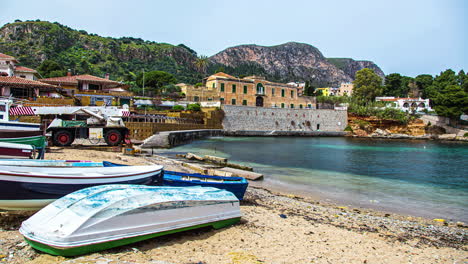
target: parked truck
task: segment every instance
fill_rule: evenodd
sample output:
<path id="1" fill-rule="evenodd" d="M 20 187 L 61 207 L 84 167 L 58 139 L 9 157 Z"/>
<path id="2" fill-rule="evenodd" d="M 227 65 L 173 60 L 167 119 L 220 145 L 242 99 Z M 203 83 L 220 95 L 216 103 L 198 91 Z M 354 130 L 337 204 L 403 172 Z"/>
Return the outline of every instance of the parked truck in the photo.
<path id="1" fill-rule="evenodd" d="M 115 146 L 121 144 L 124 139 L 128 138 L 129 131 L 125 126 L 121 117 L 131 115 L 127 105 L 121 108 L 110 106 L 42 106 L 19 106 L 10 109 L 12 115 L 39 115 L 43 119 L 54 118 L 46 128 L 46 132 L 51 134 L 53 144 L 57 146 L 68 146 L 72 144 L 76 138 L 84 138 L 92 140 L 99 140 L 104 139 L 108 146 Z"/>

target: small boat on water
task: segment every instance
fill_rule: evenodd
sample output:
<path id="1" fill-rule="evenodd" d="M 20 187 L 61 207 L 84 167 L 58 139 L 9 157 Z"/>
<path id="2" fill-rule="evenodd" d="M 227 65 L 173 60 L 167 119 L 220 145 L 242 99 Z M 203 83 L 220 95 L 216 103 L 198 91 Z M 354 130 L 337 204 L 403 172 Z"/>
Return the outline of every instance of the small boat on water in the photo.
<path id="1" fill-rule="evenodd" d="M 0 209 L 11 210 L 38 210 L 57 199 L 75 191 L 92 186 L 110 184 L 162 185 L 162 175 L 163 167 L 158 165 L 144 166 L 99 167 L 83 166 L 78 167 L 72 166 L 58 167 L 36 166 L 13 166 L 0 166 Z"/>
<path id="2" fill-rule="evenodd" d="M 173 233 L 209 226 L 217 229 L 234 224 L 240 220 L 241 214 L 238 200 L 232 193 L 214 188 L 198 187 L 156 187 L 128 185 L 102 185 L 81 190 L 70 194 L 52 203 L 22 223 L 19 231 L 30 245 L 36 249 L 53 255 L 70 256 L 82 255 Z"/>
<path id="3" fill-rule="evenodd" d="M 199 174 L 192 174 L 165 170 L 163 178 L 163 186 L 175 186 L 179 187 L 194 186 L 213 187 L 226 190 L 232 192 L 240 200 L 242 200 L 248 186 L 248 182 L 245 178 L 239 177 L 228 177 L 214 176 Z"/>

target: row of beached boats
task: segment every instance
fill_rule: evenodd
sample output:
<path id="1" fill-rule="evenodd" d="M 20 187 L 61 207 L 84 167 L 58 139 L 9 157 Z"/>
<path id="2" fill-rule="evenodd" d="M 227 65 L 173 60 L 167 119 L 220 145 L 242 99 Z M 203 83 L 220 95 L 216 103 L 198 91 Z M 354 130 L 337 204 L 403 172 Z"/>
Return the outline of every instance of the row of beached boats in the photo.
<path id="1" fill-rule="evenodd" d="M 208 226 L 221 228 L 238 222 L 241 216 L 239 202 L 243 197 L 248 185 L 244 178 L 236 177 L 223 177 L 168 171 L 164 171 L 161 165 L 129 166 L 104 161 L 97 162 L 74 160 L 43 160 L 46 141 L 39 124 L 16 122 L 10 121 L 7 114 L 10 100 L 0 100 L 0 158 L 15 157 L 24 159 L 0 159 L 0 210 L 41 210 L 22 223 L 20 230 L 28 243 L 34 248 L 53 255 L 74 256 L 102 250 L 172 233 Z"/>
<path id="2" fill-rule="evenodd" d="M 0 209 L 13 210 L 40 210 L 22 224 L 20 231 L 31 246 L 39 250 L 53 255 L 72 256 L 84 254 L 127 244 L 167 234 L 208 226 L 220 228 L 237 223 L 241 217 L 239 203 L 243 198 L 248 185 L 247 181 L 240 177 L 224 177 L 168 171 L 164 171 L 161 165 L 130 166 L 103 161 L 99 162 L 72 160 L 38 160 L 4 159 L 0 161 Z"/>

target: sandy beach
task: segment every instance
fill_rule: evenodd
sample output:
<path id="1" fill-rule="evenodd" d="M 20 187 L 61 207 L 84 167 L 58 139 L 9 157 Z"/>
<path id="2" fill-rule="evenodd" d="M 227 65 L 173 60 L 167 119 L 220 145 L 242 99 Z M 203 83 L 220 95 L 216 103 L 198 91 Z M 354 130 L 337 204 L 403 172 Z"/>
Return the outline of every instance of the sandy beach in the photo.
<path id="1" fill-rule="evenodd" d="M 245 200 L 241 202 L 242 219 L 240 223 L 220 230 L 202 229 L 165 236 L 89 255 L 72 258 L 51 256 L 32 249 L 23 239 L 18 230 L 22 220 L 26 219 L 32 213 L 28 212 L 21 213 L 0 212 L 0 262 L 7 263 L 181 263 L 358 263 L 468 263 L 467 226 L 462 223 L 445 223 L 427 219 L 386 213 L 368 209 L 346 207 L 288 193 L 282 193 L 252 184 L 247 191 Z M 49 159 L 74 159 L 100 161 L 104 160 L 133 165 L 154 162 L 162 165 L 171 170 L 188 171 L 170 160 L 163 158 L 125 156 L 119 153 L 105 152 L 91 150 L 63 149 L 55 148 L 45 156 Z"/>

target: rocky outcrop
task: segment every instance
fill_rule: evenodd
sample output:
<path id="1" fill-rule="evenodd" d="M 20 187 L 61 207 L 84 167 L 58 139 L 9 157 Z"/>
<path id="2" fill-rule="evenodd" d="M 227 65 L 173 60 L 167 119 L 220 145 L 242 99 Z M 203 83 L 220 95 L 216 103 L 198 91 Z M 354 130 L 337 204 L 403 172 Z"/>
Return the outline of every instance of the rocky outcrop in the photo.
<path id="1" fill-rule="evenodd" d="M 256 45 L 243 45 L 229 48 L 211 57 L 210 60 L 215 63 L 222 64 L 232 67 L 236 67 L 249 62 L 257 63 L 264 68 L 267 74 L 278 77 L 283 81 L 300 81 L 311 80 L 315 83 L 326 85 L 339 85 L 339 83 L 352 81 L 353 80 L 342 71 L 326 60 L 326 59 L 318 49 L 310 45 L 300 43 L 290 42 L 281 45 L 268 47 Z"/>
<path id="2" fill-rule="evenodd" d="M 355 76 L 356 72 L 364 68 L 368 68 L 371 69 L 382 78 L 385 78 L 385 75 L 383 71 L 374 63 L 370 61 L 360 60 L 356 60 L 349 58 L 327 58 L 327 60 L 345 73 L 353 79 L 355 78 Z"/>
<path id="3" fill-rule="evenodd" d="M 330 61 L 326 59 L 320 51 L 312 45 L 294 42 L 290 42 L 276 46 L 242 45 L 229 48 L 209 58 L 213 63 L 225 65 L 232 67 L 241 67 L 247 63 L 255 63 L 264 68 L 266 73 L 276 79 L 286 82 L 293 81 L 302 81 L 311 80 L 315 85 L 324 86 L 338 86 L 343 82 L 351 82 L 354 78 L 356 71 L 366 67 L 370 67 L 378 70 L 378 74 L 383 74 L 379 67 L 371 62 L 365 61 L 356 61 L 349 59 L 354 63 L 343 63 L 347 67 L 340 68 Z"/>

